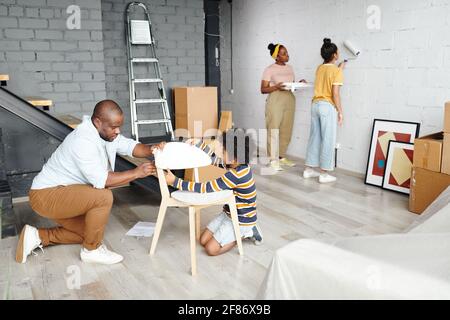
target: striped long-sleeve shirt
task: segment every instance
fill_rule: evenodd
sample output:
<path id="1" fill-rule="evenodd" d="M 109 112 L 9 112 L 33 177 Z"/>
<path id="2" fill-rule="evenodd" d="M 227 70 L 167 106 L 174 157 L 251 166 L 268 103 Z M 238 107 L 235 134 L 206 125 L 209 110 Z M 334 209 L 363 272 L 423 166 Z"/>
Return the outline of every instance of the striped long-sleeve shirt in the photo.
<path id="1" fill-rule="evenodd" d="M 210 156 L 212 160 L 212 164 L 216 166 L 224 166 L 224 164 L 222 158 L 218 157 L 205 141 L 201 141 L 195 145 L 199 148 L 201 149 Z"/>
<path id="2" fill-rule="evenodd" d="M 181 190 L 202 193 L 207 193 L 216 192 L 224 190 L 232 190 L 235 196 L 238 215 L 240 225 L 249 226 L 255 225 L 257 220 L 256 201 L 256 187 L 252 171 L 249 165 L 241 165 L 233 169 L 230 169 L 223 175 L 217 179 L 202 183 L 191 182 L 176 178 L 172 186 Z M 206 153 L 210 154 L 210 150 L 202 147 Z M 228 211 L 227 205 L 223 208 Z M 221 162 L 219 159 L 217 162 Z"/>

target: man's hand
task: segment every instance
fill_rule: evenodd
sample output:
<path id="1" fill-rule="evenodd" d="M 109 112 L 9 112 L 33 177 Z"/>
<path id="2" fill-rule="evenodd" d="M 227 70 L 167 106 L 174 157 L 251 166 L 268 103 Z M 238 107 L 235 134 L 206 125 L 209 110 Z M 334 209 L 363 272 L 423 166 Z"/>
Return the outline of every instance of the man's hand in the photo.
<path id="1" fill-rule="evenodd" d="M 160 150 L 161 151 L 163 150 L 166 144 L 166 142 L 162 141 L 164 142 L 160 142 L 159 144 L 152 145 L 151 148 L 152 153 L 154 153 L 156 149 Z"/>
<path id="2" fill-rule="evenodd" d="M 136 174 L 137 178 L 144 178 L 148 176 L 153 175 L 156 173 L 156 168 L 153 162 L 147 162 L 141 164 L 137 167 L 134 169 Z"/>
<path id="3" fill-rule="evenodd" d="M 108 172 L 107 181 L 106 179 L 105 187 L 111 187 L 122 186 L 136 179 L 143 178 L 155 174 L 156 170 L 155 166 L 153 162 L 147 162 L 141 164 L 134 169 L 128 170 L 121 172 L 114 172 L 112 171 Z"/>
<path id="4" fill-rule="evenodd" d="M 344 69 L 346 65 L 347 61 L 345 60 L 339 64 L 338 67 L 342 69 Z"/>
<path id="5" fill-rule="evenodd" d="M 168 185 L 173 185 L 174 182 L 176 177 L 175 176 L 170 170 L 166 170 L 168 171 L 164 173 L 165 175 L 166 181 Z"/>
<path id="6" fill-rule="evenodd" d="M 166 145 L 166 142 L 161 142 L 161 143 L 153 145 L 150 146 L 150 145 L 139 143 L 136 145 L 133 151 L 132 156 L 136 158 L 147 158 L 152 156 L 157 149 L 159 150 L 163 150 L 165 145 Z"/>

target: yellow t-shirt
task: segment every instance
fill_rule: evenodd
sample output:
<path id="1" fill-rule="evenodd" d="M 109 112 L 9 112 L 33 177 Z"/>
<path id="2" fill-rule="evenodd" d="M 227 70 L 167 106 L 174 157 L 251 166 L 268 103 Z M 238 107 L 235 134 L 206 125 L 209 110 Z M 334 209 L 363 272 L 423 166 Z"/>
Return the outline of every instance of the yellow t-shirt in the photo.
<path id="1" fill-rule="evenodd" d="M 320 101 L 327 101 L 334 105 L 332 90 L 333 85 L 343 85 L 343 74 L 342 69 L 333 64 L 323 64 L 317 67 L 314 93 L 313 102 Z"/>

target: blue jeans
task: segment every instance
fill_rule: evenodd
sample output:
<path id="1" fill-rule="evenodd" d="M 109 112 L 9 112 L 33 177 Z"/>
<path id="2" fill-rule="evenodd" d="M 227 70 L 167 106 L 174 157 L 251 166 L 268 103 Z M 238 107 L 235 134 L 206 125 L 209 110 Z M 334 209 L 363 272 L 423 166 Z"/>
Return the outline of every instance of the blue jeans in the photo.
<path id="1" fill-rule="evenodd" d="M 335 108 L 331 103 L 324 101 L 318 101 L 312 103 L 311 118 L 311 123 L 310 134 L 307 151 L 306 162 L 306 166 L 315 168 L 319 167 L 323 170 L 330 171 L 334 171 L 334 159 L 336 138 L 337 122 L 337 112 Z"/>

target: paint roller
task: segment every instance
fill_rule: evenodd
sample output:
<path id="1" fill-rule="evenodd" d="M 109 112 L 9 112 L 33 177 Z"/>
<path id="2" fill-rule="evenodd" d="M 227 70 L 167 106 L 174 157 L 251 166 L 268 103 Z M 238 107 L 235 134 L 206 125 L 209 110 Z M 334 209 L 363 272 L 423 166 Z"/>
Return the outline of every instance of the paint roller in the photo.
<path id="1" fill-rule="evenodd" d="M 354 60 L 358 58 L 361 53 L 361 50 L 360 50 L 353 44 L 348 40 L 345 40 L 344 43 L 345 48 L 353 54 L 353 57 L 351 57 L 344 59 L 344 62 L 348 62 L 348 60 Z M 341 145 L 338 141 L 335 146 L 335 167 L 337 167 L 338 158 L 337 155 L 338 151 L 341 147 Z"/>
<path id="2" fill-rule="evenodd" d="M 353 44 L 348 40 L 347 40 L 343 42 L 346 49 L 352 53 L 354 57 L 345 59 L 344 61 L 346 62 L 349 60 L 355 60 L 361 53 L 361 51 Z"/>

